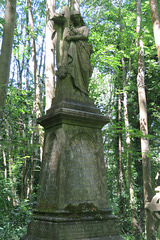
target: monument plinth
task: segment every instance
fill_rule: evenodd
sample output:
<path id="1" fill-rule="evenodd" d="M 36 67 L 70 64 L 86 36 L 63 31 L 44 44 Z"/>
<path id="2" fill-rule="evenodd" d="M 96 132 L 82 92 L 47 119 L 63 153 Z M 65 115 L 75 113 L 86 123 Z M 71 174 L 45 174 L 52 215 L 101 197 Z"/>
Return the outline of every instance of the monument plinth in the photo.
<path id="1" fill-rule="evenodd" d="M 56 95 L 52 103 L 52 107 L 48 110 L 46 115 L 38 119 L 38 123 L 44 127 L 45 131 L 45 136 L 43 156 L 40 179 L 40 189 L 38 195 L 38 203 L 33 215 L 33 221 L 29 224 L 27 235 L 22 239 L 33 240 L 118 240 L 123 239 L 119 236 L 118 229 L 117 218 L 112 215 L 112 211 L 109 207 L 108 193 L 107 188 L 106 170 L 104 162 L 103 146 L 101 128 L 110 120 L 105 116 L 103 116 L 88 96 L 88 88 L 90 72 L 91 72 L 90 59 L 91 49 L 87 41 L 88 33 L 88 29 L 85 25 L 79 13 L 70 13 L 69 8 L 64 8 L 64 12 L 53 17 L 54 25 L 57 32 L 57 46 L 56 50 L 58 67 L 57 76 L 57 80 Z"/>
<path id="2" fill-rule="evenodd" d="M 108 195 L 107 188 L 106 171 L 104 163 L 103 148 L 101 129 L 105 123 L 110 120 L 106 117 L 101 115 L 98 109 L 92 104 L 86 104 L 76 101 L 71 101 L 66 99 L 50 109 L 45 116 L 41 117 L 38 121 L 45 129 L 45 137 L 43 157 L 40 180 L 40 189 L 38 197 L 38 204 L 34 212 L 33 219 L 28 228 L 28 235 L 23 239 L 34 240 L 70 240 L 81 239 L 102 240 L 106 239 L 111 240 L 117 240 L 121 239 L 118 235 L 117 218 L 112 215 L 112 211 L 109 207 Z"/>

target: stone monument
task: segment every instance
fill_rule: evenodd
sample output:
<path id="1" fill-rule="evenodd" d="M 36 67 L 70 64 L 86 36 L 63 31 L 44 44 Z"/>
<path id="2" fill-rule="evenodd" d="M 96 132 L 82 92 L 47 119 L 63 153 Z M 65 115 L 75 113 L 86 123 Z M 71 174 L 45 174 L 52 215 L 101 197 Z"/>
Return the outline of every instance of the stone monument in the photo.
<path id="1" fill-rule="evenodd" d="M 88 42 L 88 35 L 89 31 L 78 11 L 70 12 L 69 7 L 64 7 L 62 14 L 55 14 L 52 18 L 55 30 L 53 37 L 57 39 L 56 44 L 57 81 L 55 98 L 53 99 L 51 108 L 47 111 L 46 115 L 37 120 L 45 128 L 45 138 L 43 156 L 40 179 L 40 189 L 38 195 L 38 204 L 33 214 L 33 219 L 28 227 L 27 235 L 21 239 L 34 240 L 74 240 L 78 239 L 85 240 L 118 240 L 122 239 L 119 235 L 117 222 L 117 218 L 112 215 L 112 211 L 109 206 L 107 187 L 106 172 L 104 161 L 103 147 L 101 129 L 110 119 L 102 115 L 88 95 L 88 85 L 92 70 L 90 62 L 90 57 L 92 49 Z"/>

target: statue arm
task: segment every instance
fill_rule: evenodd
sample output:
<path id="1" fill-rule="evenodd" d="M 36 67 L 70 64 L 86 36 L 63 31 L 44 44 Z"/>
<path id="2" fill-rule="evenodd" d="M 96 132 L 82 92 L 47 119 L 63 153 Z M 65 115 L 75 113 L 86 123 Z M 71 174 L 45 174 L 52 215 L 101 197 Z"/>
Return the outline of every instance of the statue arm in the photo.
<path id="1" fill-rule="evenodd" d="M 89 30 L 87 27 L 82 27 L 78 29 L 75 29 L 75 31 L 76 35 L 70 36 L 66 36 L 65 40 L 68 41 L 73 41 L 84 40 L 88 40 Z"/>
<path id="2" fill-rule="evenodd" d="M 89 38 L 83 35 L 76 35 L 74 36 L 66 36 L 65 40 L 68 41 L 75 41 L 82 40 L 86 40 Z"/>
<path id="3" fill-rule="evenodd" d="M 64 13 L 56 14 L 56 13 L 52 16 L 51 20 L 53 20 L 55 24 L 61 25 L 62 24 L 66 21 L 66 19 L 64 15 Z"/>

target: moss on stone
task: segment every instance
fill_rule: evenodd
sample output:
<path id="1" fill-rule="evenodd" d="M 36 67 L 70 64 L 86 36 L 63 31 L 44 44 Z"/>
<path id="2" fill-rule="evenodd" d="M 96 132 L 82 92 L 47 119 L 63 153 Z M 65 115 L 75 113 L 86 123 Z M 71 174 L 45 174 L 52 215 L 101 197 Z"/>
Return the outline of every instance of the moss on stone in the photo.
<path id="1" fill-rule="evenodd" d="M 74 205 L 70 204 L 65 207 L 65 210 L 69 211 L 71 213 L 77 213 L 92 212 L 98 212 L 98 208 L 92 203 L 81 203 L 78 205 Z"/>

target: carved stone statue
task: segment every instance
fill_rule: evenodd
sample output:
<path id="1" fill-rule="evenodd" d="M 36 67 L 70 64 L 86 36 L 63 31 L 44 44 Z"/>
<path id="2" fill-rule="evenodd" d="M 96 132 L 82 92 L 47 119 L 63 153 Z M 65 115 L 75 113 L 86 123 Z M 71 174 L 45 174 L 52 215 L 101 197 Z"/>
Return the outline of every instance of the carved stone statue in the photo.
<path id="1" fill-rule="evenodd" d="M 58 81 L 62 79 L 66 78 L 66 81 L 71 81 L 73 85 L 73 88 L 79 91 L 83 94 L 88 95 L 88 91 L 89 79 L 91 77 L 92 69 L 90 62 L 90 58 L 92 49 L 88 41 L 89 28 L 85 24 L 79 12 L 77 11 L 70 12 L 68 7 L 65 7 L 63 13 L 59 14 L 55 14 L 53 18 L 55 29 L 57 33 L 56 55 L 57 63 L 57 69 L 58 67 L 57 73 Z M 57 86 L 58 88 L 58 82 Z"/>
<path id="2" fill-rule="evenodd" d="M 74 11 L 80 11 L 80 5 L 79 0 L 71 0 L 69 1 L 70 9 L 72 9 Z"/>

